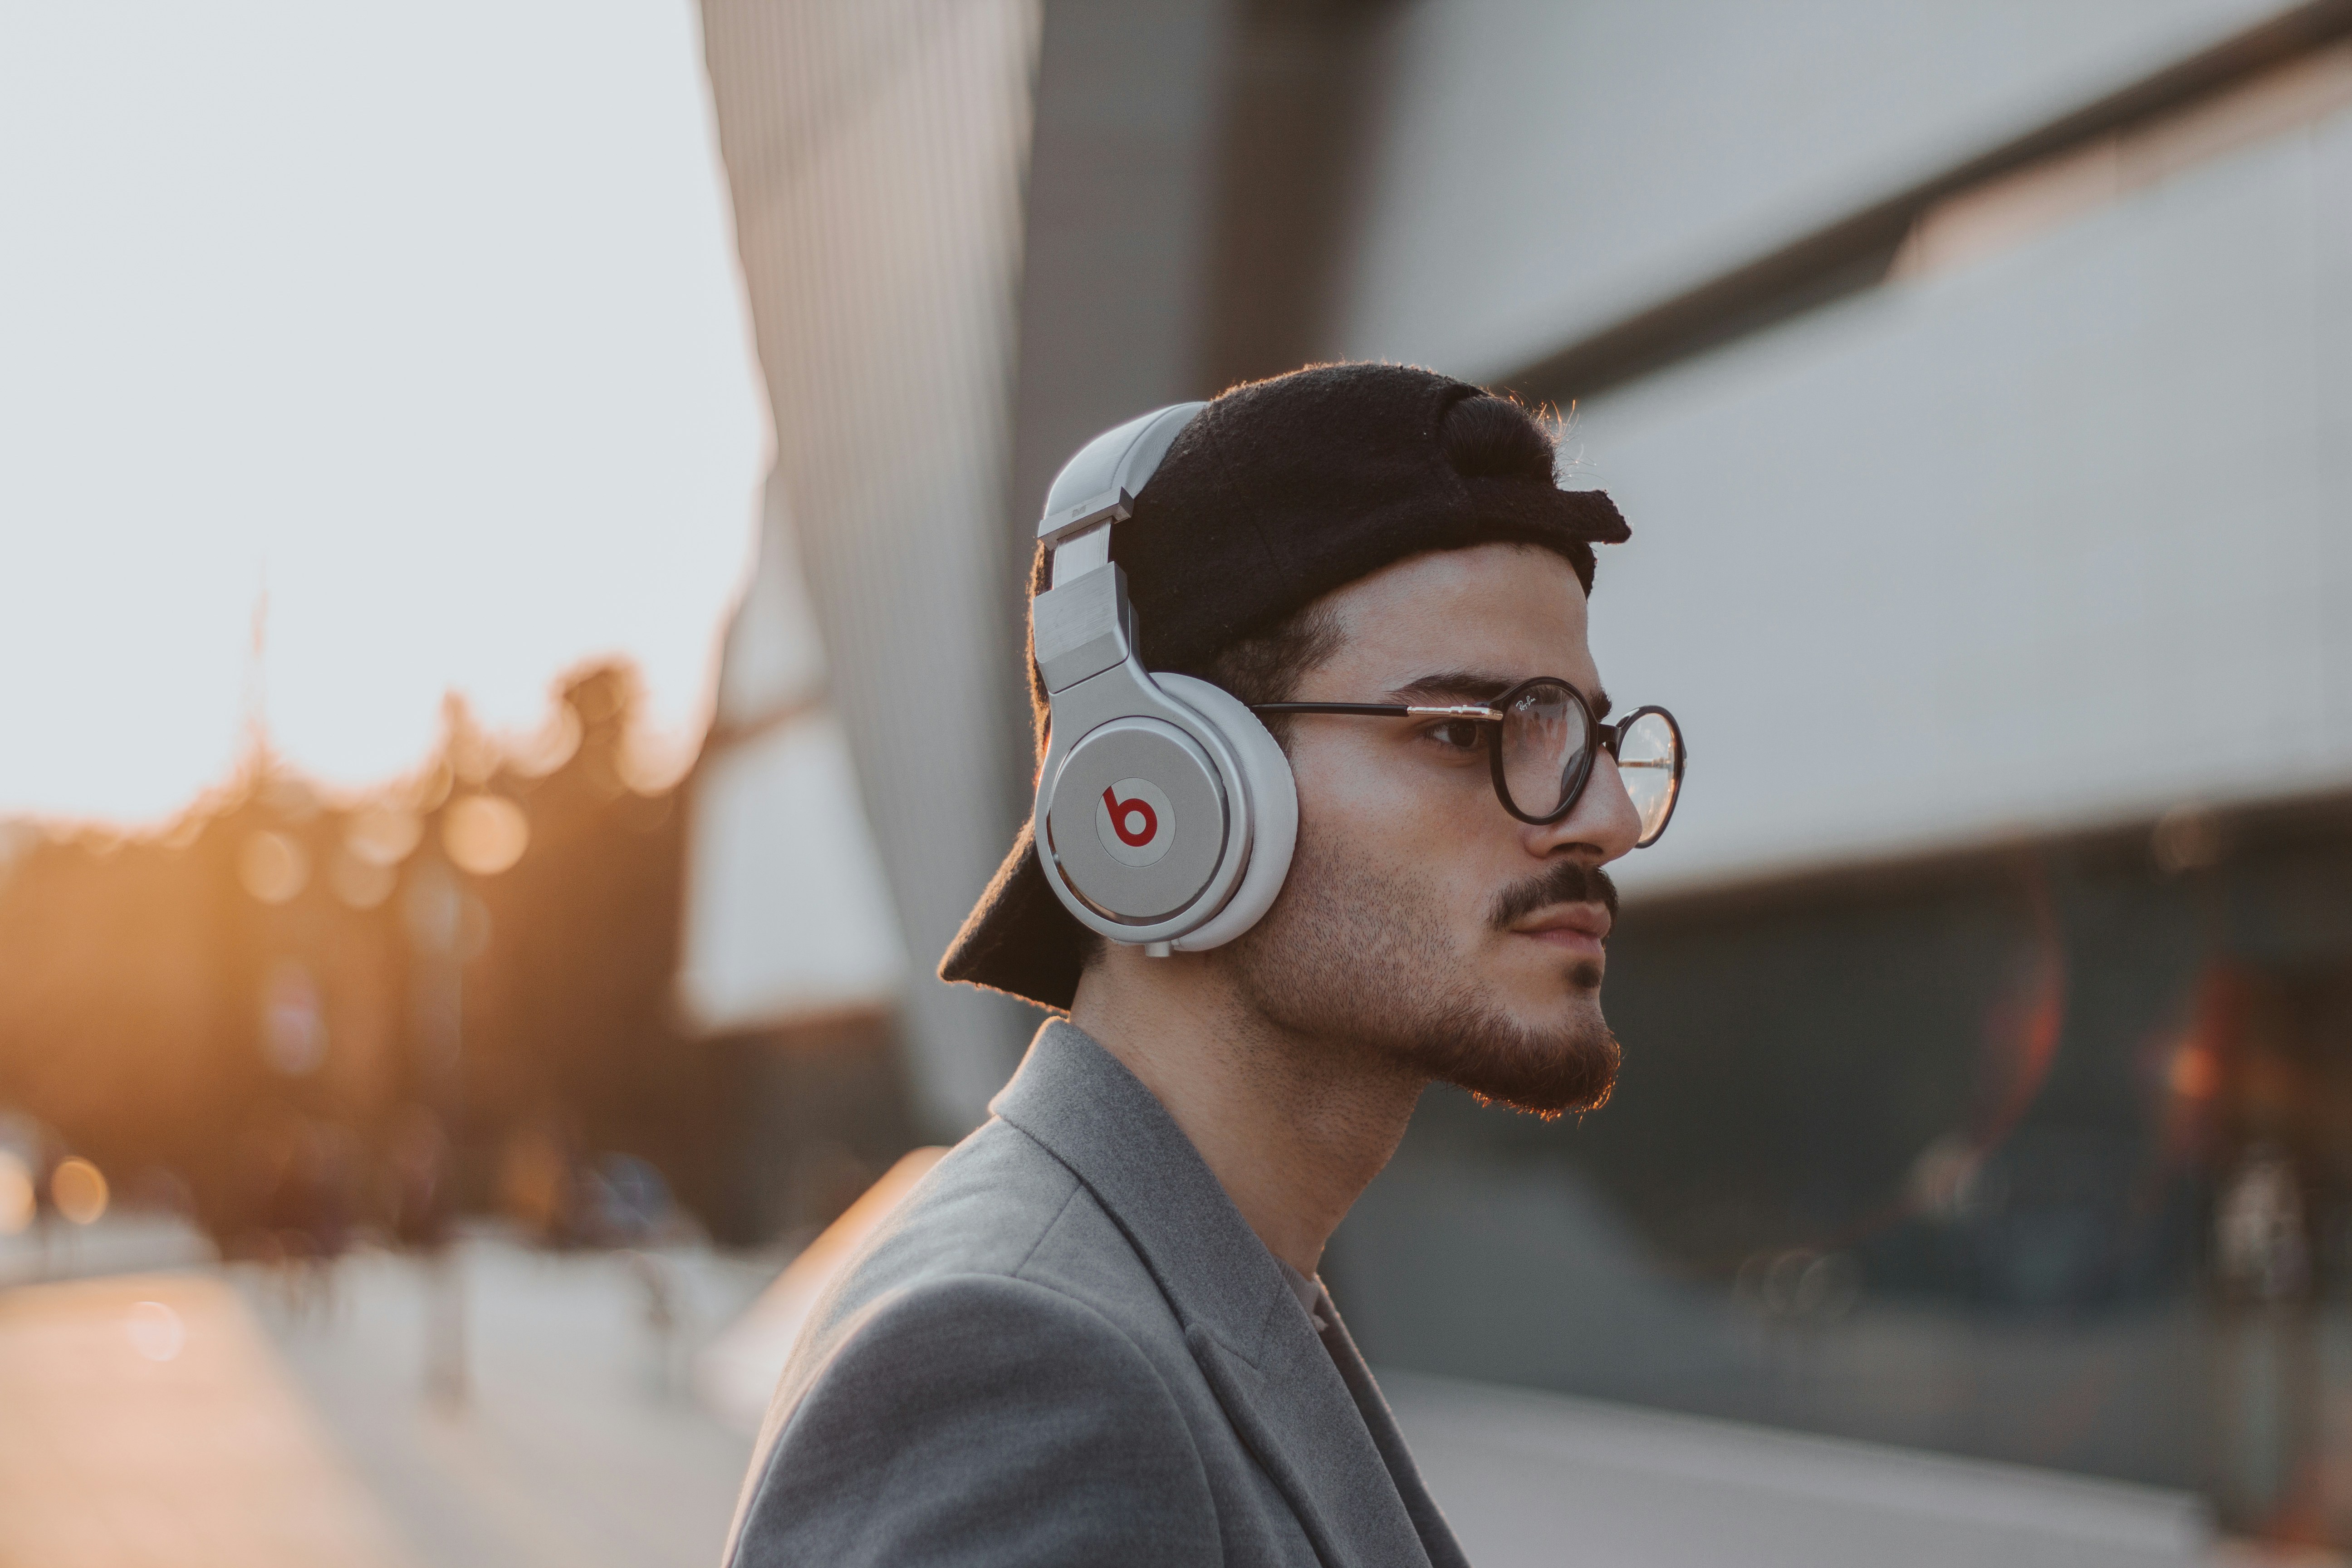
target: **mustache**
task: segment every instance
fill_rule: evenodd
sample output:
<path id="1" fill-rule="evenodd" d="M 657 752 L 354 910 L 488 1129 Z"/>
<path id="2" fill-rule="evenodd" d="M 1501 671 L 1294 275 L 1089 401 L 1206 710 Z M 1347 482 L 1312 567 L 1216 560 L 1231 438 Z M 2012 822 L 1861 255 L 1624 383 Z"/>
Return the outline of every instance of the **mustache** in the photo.
<path id="1" fill-rule="evenodd" d="M 1506 929 L 1522 918 L 1553 905 L 1580 902 L 1602 904 L 1613 922 L 1618 909 L 1619 894 L 1616 886 L 1605 871 L 1572 859 L 1560 859 L 1538 875 L 1505 889 L 1496 900 L 1490 920 L 1496 929 Z"/>

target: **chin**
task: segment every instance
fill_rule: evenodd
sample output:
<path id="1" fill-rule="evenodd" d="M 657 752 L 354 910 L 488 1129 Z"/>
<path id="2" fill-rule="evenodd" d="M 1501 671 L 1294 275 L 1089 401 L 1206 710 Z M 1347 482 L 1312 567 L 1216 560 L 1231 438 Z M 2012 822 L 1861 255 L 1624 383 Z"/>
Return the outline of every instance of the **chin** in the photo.
<path id="1" fill-rule="evenodd" d="M 1600 1023 L 1601 994 L 1604 975 L 1601 963 L 1589 958 L 1576 957 L 1544 964 L 1533 973 L 1524 970 L 1491 981 L 1485 993 L 1512 1026 L 1538 1033 Z"/>
<path id="2" fill-rule="evenodd" d="M 1497 1103 L 1548 1119 L 1601 1109 L 1612 1094 L 1622 1056 L 1621 1046 L 1606 1023 L 1594 991 L 1580 990 L 1563 1001 L 1556 993 L 1546 1005 L 1520 1009 L 1495 1005 L 1453 1016 L 1423 1037 L 1413 1056 L 1429 1076 L 1466 1090 L 1483 1102 Z"/>
<path id="3" fill-rule="evenodd" d="M 1565 949 L 1517 937 L 1499 952 L 1490 948 L 1482 955 L 1481 966 L 1494 994 L 1507 997 L 1530 1016 L 1556 1009 L 1564 993 L 1570 997 L 1597 995 L 1605 978 L 1606 956 L 1588 950 Z"/>

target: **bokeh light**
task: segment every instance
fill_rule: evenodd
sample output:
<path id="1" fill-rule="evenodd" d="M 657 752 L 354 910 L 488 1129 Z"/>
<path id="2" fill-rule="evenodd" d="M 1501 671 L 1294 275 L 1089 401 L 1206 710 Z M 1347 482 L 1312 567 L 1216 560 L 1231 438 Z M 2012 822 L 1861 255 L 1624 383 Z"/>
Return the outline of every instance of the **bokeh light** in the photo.
<path id="1" fill-rule="evenodd" d="M 509 799 L 492 795 L 472 795 L 452 802 L 444 815 L 442 827 L 443 845 L 452 862 L 464 871 L 481 876 L 496 875 L 512 867 L 524 854 L 530 841 L 529 823 L 520 808 Z"/>
<path id="2" fill-rule="evenodd" d="M 110 1191 L 105 1176 L 94 1163 L 80 1157 L 69 1157 L 60 1162 L 50 1173 L 50 1197 L 58 1213 L 74 1225 L 88 1226 L 96 1223 L 108 1210 Z"/>
<path id="3" fill-rule="evenodd" d="M 37 1192 L 31 1173 L 23 1159 L 12 1151 L 0 1147 L 0 1237 L 20 1234 L 30 1225 L 37 1209 Z"/>
<path id="4" fill-rule="evenodd" d="M 414 812 L 376 805 L 356 812 L 345 826 L 345 843 L 352 855 L 362 862 L 379 867 L 394 867 L 415 849 L 423 834 L 423 822 Z"/>
<path id="5" fill-rule="evenodd" d="M 329 864 L 328 879 L 337 898 L 348 907 L 362 910 L 375 909 L 389 897 L 398 879 L 394 868 L 364 859 L 346 848 L 337 850 Z"/>
<path id="6" fill-rule="evenodd" d="M 583 734 L 580 712 L 568 702 L 557 702 L 547 723 L 509 748 L 509 758 L 519 772 L 529 777 L 541 777 L 557 770 L 576 753 Z"/>
<path id="7" fill-rule="evenodd" d="M 265 1055 L 274 1069 L 289 1077 L 303 1077 L 316 1070 L 323 1062 L 329 1044 L 323 1001 L 318 983 L 307 966 L 289 958 L 272 965 L 264 987 L 262 1043 Z"/>
<path id="8" fill-rule="evenodd" d="M 2194 1041 L 2181 1045 L 2173 1056 L 2168 1073 L 2168 1084 L 2174 1094 L 2187 1100 L 2204 1100 L 2211 1099 L 2221 1087 L 2221 1078 L 2219 1063 L 2210 1050 Z"/>
<path id="9" fill-rule="evenodd" d="M 307 884 L 310 873 L 310 857 L 301 845 L 289 835 L 265 830 L 250 833 L 239 848 L 237 866 L 240 882 L 253 897 L 267 904 L 283 904 L 299 896 Z"/>
<path id="10" fill-rule="evenodd" d="M 125 1332 L 135 1352 L 151 1362 L 166 1363 L 175 1359 L 184 1346 L 186 1335 L 184 1321 L 173 1308 L 160 1301 L 147 1300 L 135 1303 L 125 1319 Z"/>

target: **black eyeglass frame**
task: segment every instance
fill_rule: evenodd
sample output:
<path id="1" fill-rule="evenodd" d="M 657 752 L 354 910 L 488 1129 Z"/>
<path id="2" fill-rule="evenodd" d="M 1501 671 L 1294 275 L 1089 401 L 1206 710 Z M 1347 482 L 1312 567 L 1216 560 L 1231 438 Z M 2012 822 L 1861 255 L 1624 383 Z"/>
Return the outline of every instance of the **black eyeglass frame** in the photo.
<path id="1" fill-rule="evenodd" d="M 1514 819 L 1533 826 L 1549 826 L 1562 820 L 1575 809 L 1589 782 L 1596 754 L 1604 750 L 1616 761 L 1624 737 L 1634 722 L 1653 713 L 1665 719 L 1673 737 L 1673 774 L 1666 814 L 1655 831 L 1637 842 L 1635 847 L 1647 847 L 1663 837 L 1677 805 L 1688 754 L 1678 722 L 1664 707 L 1651 705 L 1637 709 L 1614 723 L 1605 724 L 1595 719 L 1591 701 L 1574 683 L 1554 677 L 1533 677 L 1505 691 L 1490 704 L 1435 705 L 1284 702 L 1250 705 L 1255 713 L 1311 713 L 1367 716 L 1458 718 L 1493 726 L 1486 732 L 1491 780 L 1498 802 Z M 1531 689 L 1541 686 L 1558 687 L 1568 691 L 1583 722 L 1585 734 L 1579 773 L 1558 809 L 1548 816 L 1530 816 L 1520 809 L 1510 796 L 1503 755 L 1503 723 L 1510 705 Z"/>

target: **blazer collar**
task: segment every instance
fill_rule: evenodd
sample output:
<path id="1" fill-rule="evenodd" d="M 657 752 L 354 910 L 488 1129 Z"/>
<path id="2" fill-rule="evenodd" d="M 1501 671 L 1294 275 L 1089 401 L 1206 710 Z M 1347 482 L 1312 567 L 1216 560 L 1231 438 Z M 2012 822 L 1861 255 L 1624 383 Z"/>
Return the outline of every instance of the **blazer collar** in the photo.
<path id="1" fill-rule="evenodd" d="M 1361 1380 L 1377 1411 L 1367 1409 L 1283 1278 L 1279 1268 L 1171 1115 L 1125 1066 L 1076 1026 L 1056 1019 L 1041 1028 L 1016 1076 L 992 1105 L 993 1112 L 1045 1146 L 1077 1176 L 1129 1239 L 1170 1301 L 1206 1379 L 1240 1436 L 1283 1493 L 1328 1568 L 1371 1568 L 1459 1562 L 1459 1553 L 1408 1459 L 1393 1472 L 1373 1434 L 1380 1430 L 1404 1457 L 1386 1409 L 1366 1373 Z M 1425 1544 L 1415 1514 L 1438 1535 Z M 1362 1364 L 1339 1328 L 1348 1361 Z M 1408 1491 L 1423 1506 L 1409 1510 Z"/>

